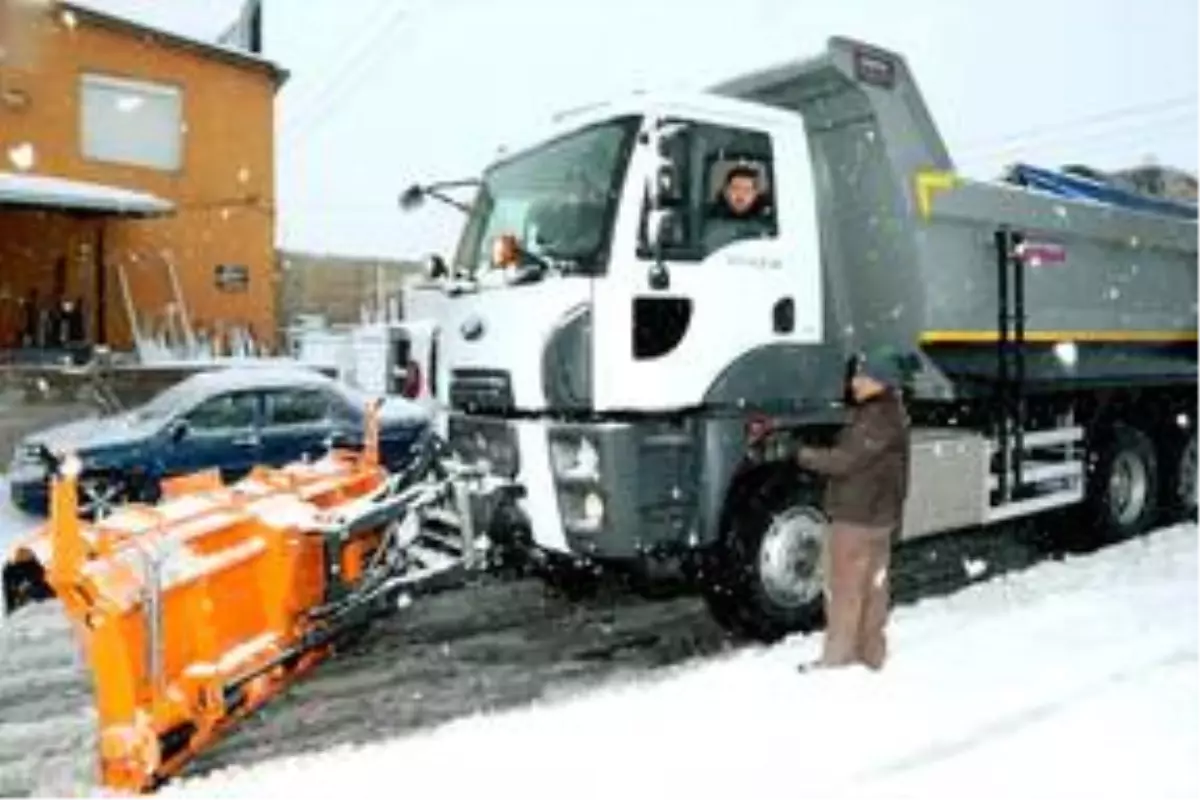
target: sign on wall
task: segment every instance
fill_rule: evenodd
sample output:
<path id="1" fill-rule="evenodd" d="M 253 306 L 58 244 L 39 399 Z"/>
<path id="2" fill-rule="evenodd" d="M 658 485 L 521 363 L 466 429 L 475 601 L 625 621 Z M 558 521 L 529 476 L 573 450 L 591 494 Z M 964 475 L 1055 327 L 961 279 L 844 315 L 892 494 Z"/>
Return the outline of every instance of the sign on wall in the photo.
<path id="1" fill-rule="evenodd" d="M 215 282 L 218 289 L 225 292 L 243 292 L 248 289 L 249 281 L 249 269 L 244 265 L 222 264 L 215 267 Z"/>

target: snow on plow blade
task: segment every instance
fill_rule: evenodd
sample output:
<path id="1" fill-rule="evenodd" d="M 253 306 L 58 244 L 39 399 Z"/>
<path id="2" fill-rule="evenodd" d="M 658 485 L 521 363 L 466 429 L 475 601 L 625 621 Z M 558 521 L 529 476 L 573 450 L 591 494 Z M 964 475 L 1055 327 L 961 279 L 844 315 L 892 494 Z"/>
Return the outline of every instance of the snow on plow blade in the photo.
<path id="1" fill-rule="evenodd" d="M 91 674 L 99 726 L 100 782 L 114 791 L 149 791 L 167 779 L 247 713 L 252 712 L 333 651 L 340 636 L 364 626 L 392 589 L 468 562 L 475 552 L 469 524 L 461 530 L 462 550 L 420 563 L 408 555 L 422 534 L 423 508 L 435 508 L 444 520 L 456 488 L 451 479 L 390 475 L 379 466 L 373 435 L 363 453 L 335 451 L 322 460 L 274 469 L 258 468 L 240 482 L 226 486 L 210 474 L 175 483 L 159 506 L 129 505 L 101 522 L 88 524 L 77 519 L 77 460 L 66 458 L 51 484 L 51 520 L 31 547 L 46 584 L 62 604 L 81 643 Z"/>

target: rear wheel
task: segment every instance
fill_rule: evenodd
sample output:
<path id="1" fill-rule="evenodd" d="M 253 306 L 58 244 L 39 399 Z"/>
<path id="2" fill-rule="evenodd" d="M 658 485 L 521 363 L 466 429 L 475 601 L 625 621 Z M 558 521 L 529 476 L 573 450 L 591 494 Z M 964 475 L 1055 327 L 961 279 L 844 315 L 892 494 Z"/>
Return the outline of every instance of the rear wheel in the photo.
<path id="1" fill-rule="evenodd" d="M 1196 429 L 1183 432 L 1184 438 L 1182 443 L 1172 448 L 1164 448 L 1164 460 L 1172 468 L 1166 484 L 1165 503 L 1172 518 L 1196 519 L 1197 513 L 1197 484 L 1199 479 L 1197 469 L 1197 440 Z"/>
<path id="2" fill-rule="evenodd" d="M 814 493 L 807 490 L 783 496 L 758 508 L 745 503 L 732 511 L 730 527 L 711 558 L 712 562 L 702 585 L 709 609 L 719 623 L 736 635 L 766 642 L 776 641 L 792 633 L 814 630 L 822 623 L 825 570 L 823 555 L 826 518 L 816 505 Z"/>
<path id="3" fill-rule="evenodd" d="M 1154 522 L 1158 513 L 1159 483 L 1158 461 L 1153 443 L 1147 435 L 1135 428 L 1119 423 L 1098 443 L 1094 465 L 1089 481 L 1087 502 L 1092 530 L 1091 540 L 1100 544 L 1114 543 L 1144 533 Z"/>

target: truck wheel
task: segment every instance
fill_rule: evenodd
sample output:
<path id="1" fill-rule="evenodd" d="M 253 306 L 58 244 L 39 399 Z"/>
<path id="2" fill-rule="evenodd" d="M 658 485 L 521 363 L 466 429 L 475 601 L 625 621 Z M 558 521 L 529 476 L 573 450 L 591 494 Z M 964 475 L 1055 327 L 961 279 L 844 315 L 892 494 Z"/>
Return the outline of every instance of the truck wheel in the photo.
<path id="1" fill-rule="evenodd" d="M 760 509 L 746 507 L 733 511 L 731 528 L 712 556 L 712 563 L 702 584 L 706 602 L 715 620 L 735 635 L 770 643 L 793 633 L 813 630 L 821 624 L 824 589 L 823 547 L 827 520 L 814 501 L 805 496 L 767 505 Z"/>
<path id="2" fill-rule="evenodd" d="M 1088 485 L 1088 503 L 1095 541 L 1101 544 L 1114 543 L 1143 533 L 1154 523 L 1158 511 L 1159 485 L 1158 462 L 1152 441 L 1141 430 L 1118 423 L 1099 444 L 1096 461 Z"/>
<path id="3" fill-rule="evenodd" d="M 1170 482 L 1170 491 L 1167 501 L 1172 512 L 1178 517 L 1195 519 L 1197 515 L 1197 484 L 1199 479 L 1197 469 L 1197 436 L 1194 428 L 1187 437 L 1182 447 L 1177 449 L 1173 463 L 1174 467 Z"/>

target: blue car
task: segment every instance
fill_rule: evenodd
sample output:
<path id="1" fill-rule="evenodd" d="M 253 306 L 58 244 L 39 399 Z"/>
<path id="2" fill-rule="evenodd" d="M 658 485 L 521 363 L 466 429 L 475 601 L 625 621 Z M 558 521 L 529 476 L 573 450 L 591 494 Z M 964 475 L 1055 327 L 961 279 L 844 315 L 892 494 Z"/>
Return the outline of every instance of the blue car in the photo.
<path id="1" fill-rule="evenodd" d="M 90 518 L 104 515 L 123 502 L 157 500 L 160 479 L 217 467 L 226 481 L 237 480 L 257 465 L 279 466 L 308 457 L 320 457 L 332 446 L 361 446 L 366 408 L 372 398 L 310 369 L 272 366 L 231 368 L 196 374 L 167 389 L 143 405 L 121 415 L 69 423 L 32 434 L 18 444 L 9 473 L 12 502 L 26 513 L 45 514 L 48 508 L 49 476 L 44 449 L 57 453 L 74 452 L 84 463 L 79 485 L 81 514 Z M 380 450 L 382 463 L 393 471 L 407 465 L 417 442 L 431 430 L 428 416 L 417 404 L 399 398 L 388 398 L 379 410 Z"/>

